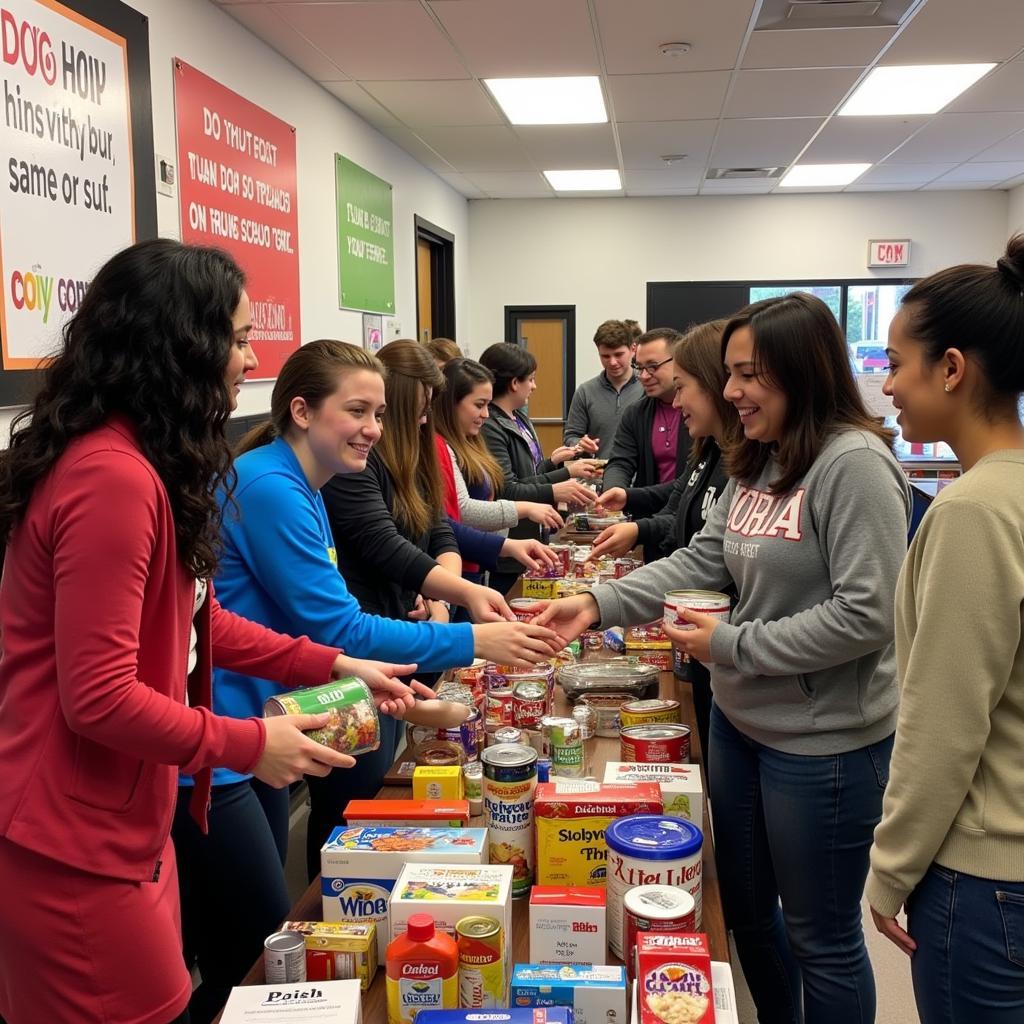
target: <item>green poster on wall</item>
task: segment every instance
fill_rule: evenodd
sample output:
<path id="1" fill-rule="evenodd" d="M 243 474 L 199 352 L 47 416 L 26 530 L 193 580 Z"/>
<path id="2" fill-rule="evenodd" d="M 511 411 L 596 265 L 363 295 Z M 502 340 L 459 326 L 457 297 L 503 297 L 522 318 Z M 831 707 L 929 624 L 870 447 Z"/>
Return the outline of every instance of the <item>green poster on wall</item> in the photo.
<path id="1" fill-rule="evenodd" d="M 341 155 L 336 153 L 336 192 L 339 256 L 339 307 L 382 313 L 394 313 L 393 223 L 392 218 L 392 186 Z"/>

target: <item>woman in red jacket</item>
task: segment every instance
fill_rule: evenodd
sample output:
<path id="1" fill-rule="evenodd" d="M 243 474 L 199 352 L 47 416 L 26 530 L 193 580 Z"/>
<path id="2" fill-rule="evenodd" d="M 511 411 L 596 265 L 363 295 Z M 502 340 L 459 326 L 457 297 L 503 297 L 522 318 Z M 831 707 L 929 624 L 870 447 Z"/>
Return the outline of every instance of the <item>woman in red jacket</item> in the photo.
<path id="1" fill-rule="evenodd" d="M 222 252 L 155 239 L 125 249 L 100 269 L 64 333 L 63 349 L 48 369 L 34 406 L 13 421 L 10 447 L 0 457 L 0 539 L 7 542 L 0 601 L 0 893 L 0 1013 L 9 1024 L 51 1023 L 158 1024 L 186 1020 L 191 983 L 182 959 L 175 860 L 170 832 L 179 768 L 196 776 L 193 813 L 204 827 L 212 766 L 226 765 L 280 787 L 308 773 L 323 775 L 354 760 L 313 742 L 300 731 L 323 723 L 327 716 L 234 720 L 209 711 L 212 664 L 295 685 L 315 684 L 365 667 L 374 678 L 382 710 L 401 714 L 413 691 L 390 676 L 409 667 L 353 662 L 334 649 L 277 634 L 220 609 L 207 582 L 216 568 L 219 521 L 216 489 L 230 477 L 230 453 L 223 431 L 244 374 L 257 363 L 248 344 L 249 306 L 241 270 Z"/>

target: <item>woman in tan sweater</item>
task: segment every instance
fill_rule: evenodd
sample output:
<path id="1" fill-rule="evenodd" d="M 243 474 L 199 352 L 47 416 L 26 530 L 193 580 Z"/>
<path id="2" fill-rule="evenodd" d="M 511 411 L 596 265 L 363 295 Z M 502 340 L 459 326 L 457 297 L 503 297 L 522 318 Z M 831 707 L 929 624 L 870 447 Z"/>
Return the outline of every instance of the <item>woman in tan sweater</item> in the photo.
<path id="1" fill-rule="evenodd" d="M 919 282 L 906 296 L 889 333 L 890 373 L 884 389 L 893 398 L 906 441 L 947 441 L 960 459 L 965 475 L 942 492 L 930 508 L 909 551 L 897 589 L 894 621 L 901 704 L 882 821 L 876 828 L 867 893 L 877 928 L 910 955 L 915 993 L 922 1024 L 1001 1024 L 1024 1019 L 1024 446 L 1017 404 L 1024 386 L 1024 236 L 1015 237 L 995 267 L 966 265 L 950 268 Z M 895 918 L 905 905 L 908 917 L 906 931 Z"/>

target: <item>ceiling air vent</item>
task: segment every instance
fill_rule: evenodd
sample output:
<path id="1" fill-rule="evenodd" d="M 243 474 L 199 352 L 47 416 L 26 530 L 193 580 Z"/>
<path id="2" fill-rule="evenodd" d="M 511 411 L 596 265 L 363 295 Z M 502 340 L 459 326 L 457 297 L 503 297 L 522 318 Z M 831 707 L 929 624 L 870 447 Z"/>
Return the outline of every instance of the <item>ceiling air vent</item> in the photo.
<path id="1" fill-rule="evenodd" d="M 706 175 L 706 180 L 731 180 L 754 179 L 765 179 L 779 177 L 784 168 L 778 167 L 748 167 L 746 168 L 715 168 L 709 169 Z"/>
<path id="2" fill-rule="evenodd" d="M 875 27 L 882 26 L 894 27 L 900 24 L 915 0 L 764 0 L 754 30 L 793 30 L 819 28 Z"/>

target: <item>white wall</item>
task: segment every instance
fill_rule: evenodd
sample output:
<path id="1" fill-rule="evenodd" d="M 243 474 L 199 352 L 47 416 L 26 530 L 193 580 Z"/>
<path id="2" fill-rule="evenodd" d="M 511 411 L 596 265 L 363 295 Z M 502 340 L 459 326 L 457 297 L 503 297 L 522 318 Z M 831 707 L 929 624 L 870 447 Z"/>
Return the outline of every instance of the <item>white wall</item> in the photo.
<path id="1" fill-rule="evenodd" d="M 1024 184 L 1007 193 L 1008 201 L 1007 236 L 1020 232 L 1024 232 Z"/>
<path id="2" fill-rule="evenodd" d="M 591 339 L 597 324 L 608 318 L 632 318 L 646 324 L 646 282 L 655 281 L 832 278 L 882 276 L 922 276 L 944 266 L 963 261 L 992 261 L 1002 252 L 1007 233 L 1007 195 L 1000 191 L 770 196 L 544 200 L 483 200 L 470 202 L 470 327 L 473 352 L 504 338 L 504 305 L 576 305 L 578 383 L 601 369 Z M 883 272 L 866 270 L 868 238 L 912 238 L 912 262 L 908 268 Z M 1020 223 L 1024 226 L 1024 190 L 1019 190 Z"/>
<path id="3" fill-rule="evenodd" d="M 172 58 L 178 57 L 297 128 L 297 158 L 301 316 L 303 341 L 325 336 L 362 343 L 361 313 L 338 310 L 334 153 L 339 152 L 393 185 L 396 312 L 405 337 L 416 337 L 414 213 L 455 234 L 457 322 L 467 314 L 468 234 L 467 200 L 431 172 L 373 129 L 342 103 L 207 0 L 128 0 L 129 5 L 148 16 L 155 151 L 176 160 Z M 246 384 L 240 397 L 238 414 L 260 413 L 268 409 L 272 382 Z M 159 234 L 179 237 L 178 199 L 157 195 Z M 0 410 L 0 437 L 6 441 L 10 419 L 17 410 Z"/>

